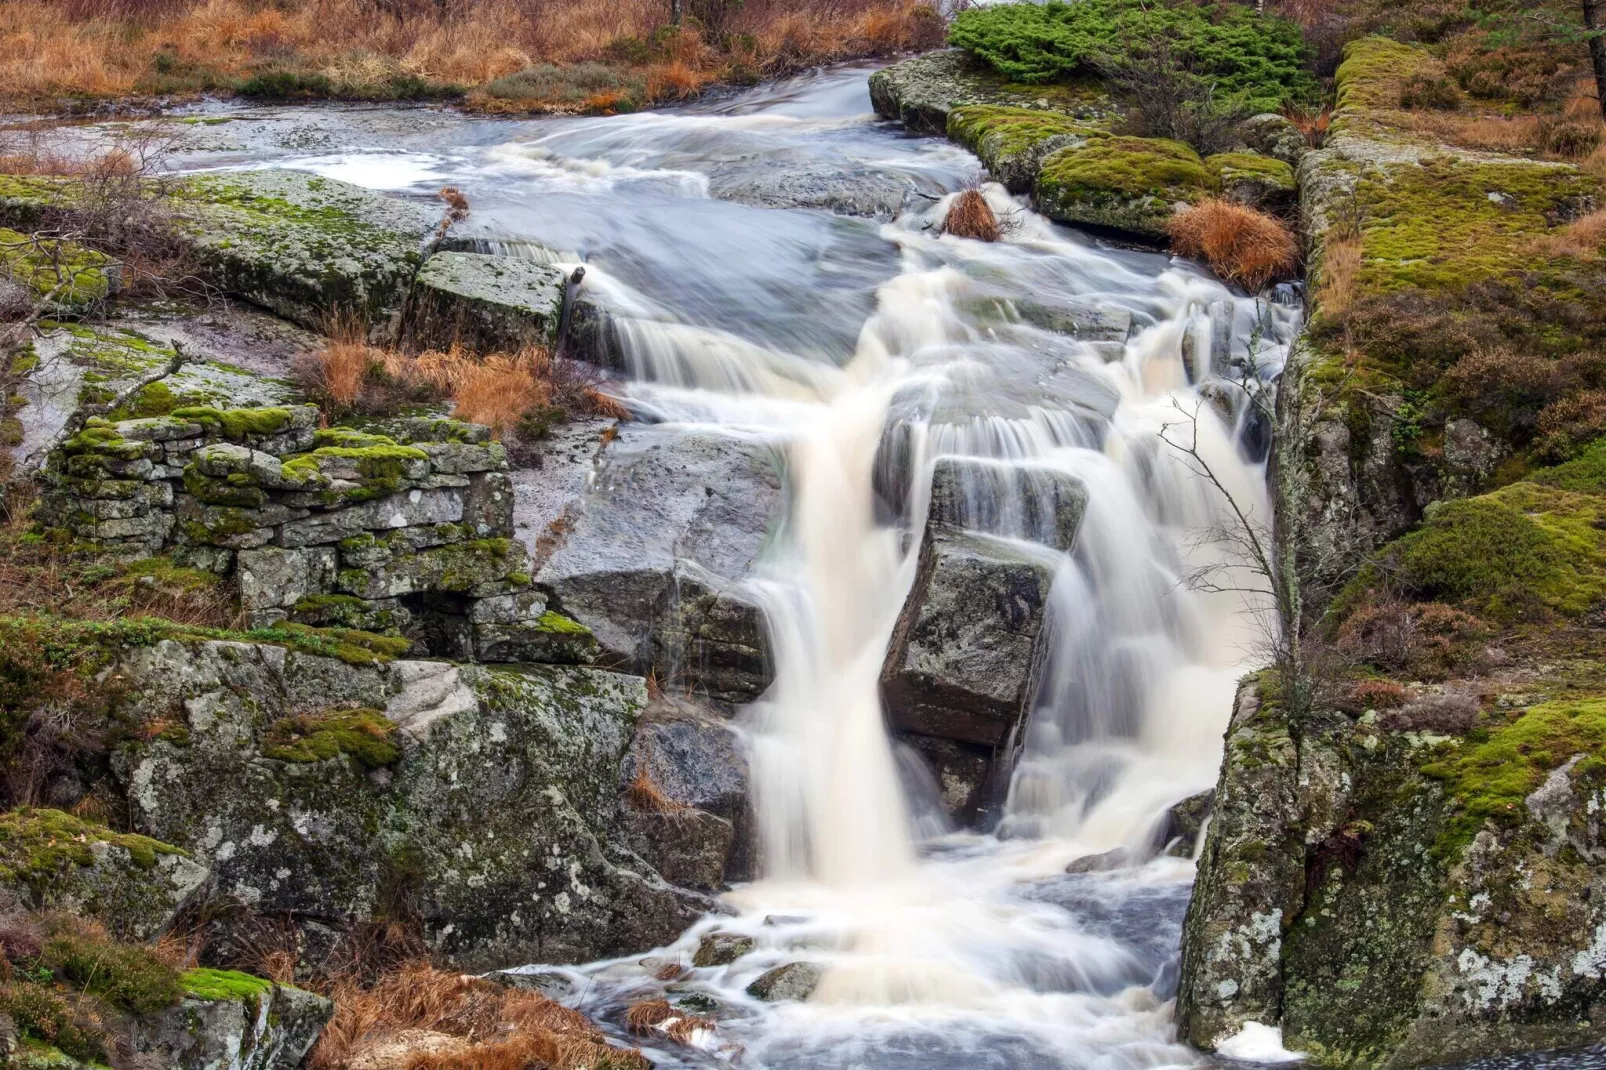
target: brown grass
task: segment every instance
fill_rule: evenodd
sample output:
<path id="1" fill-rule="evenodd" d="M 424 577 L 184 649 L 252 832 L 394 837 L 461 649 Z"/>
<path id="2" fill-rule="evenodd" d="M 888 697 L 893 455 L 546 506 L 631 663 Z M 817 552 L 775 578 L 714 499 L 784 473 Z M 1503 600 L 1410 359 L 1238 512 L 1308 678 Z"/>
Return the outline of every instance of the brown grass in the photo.
<path id="1" fill-rule="evenodd" d="M 639 811 L 673 816 L 685 813 L 693 808 L 668 796 L 653 779 L 649 768 L 650 758 L 645 750 L 637 759 L 635 773 L 624 794 L 627 803 Z"/>
<path id="2" fill-rule="evenodd" d="M 689 1043 L 698 1030 L 715 1030 L 716 1024 L 712 1019 L 687 1014 L 674 1008 L 664 998 L 635 1003 L 627 1009 L 624 1018 L 627 1031 L 637 1036 L 665 1035 L 679 1043 Z"/>
<path id="3" fill-rule="evenodd" d="M 17 100 L 69 95 L 103 97 L 229 88 L 256 73 L 282 71 L 320 76 L 346 95 L 378 94 L 399 77 L 471 88 L 536 65 L 606 61 L 641 73 L 655 100 L 676 99 L 723 78 L 776 74 L 834 60 L 934 45 L 942 39 L 941 21 L 929 4 L 907 0 L 761 0 L 704 6 L 721 17 L 701 28 L 691 19 L 677 34 L 667 29 L 667 0 L 453 0 L 282 0 L 268 5 L 254 0 L 0 0 L 0 95 Z"/>
<path id="4" fill-rule="evenodd" d="M 1548 255 L 1558 257 L 1571 257 L 1587 261 L 1599 259 L 1606 251 L 1606 208 L 1580 218 L 1565 228 L 1542 239 L 1538 246 Z"/>
<path id="5" fill-rule="evenodd" d="M 1291 275 L 1298 265 L 1299 243 L 1290 228 L 1270 215 L 1225 199 L 1209 199 L 1172 216 L 1167 228 L 1173 250 L 1184 257 L 1203 259 L 1218 275 L 1254 292 L 1273 281 Z"/>
<path id="6" fill-rule="evenodd" d="M 988 242 L 996 242 L 1001 235 L 1000 223 L 981 192 L 974 189 L 965 189 L 952 203 L 942 225 L 942 233 Z"/>
<path id="7" fill-rule="evenodd" d="M 1321 260 L 1321 269 L 1316 291 L 1316 304 L 1323 314 L 1332 317 L 1342 316 L 1349 308 L 1354 299 L 1356 279 L 1362 265 L 1362 243 L 1358 237 L 1347 237 L 1328 241 Z"/>
<path id="8" fill-rule="evenodd" d="M 409 1070 L 519 1070 L 542 1065 L 567 1068 L 600 1066 L 650 1070 L 650 1065 L 637 1051 L 614 1048 L 586 1017 L 539 994 L 505 988 L 487 981 L 438 969 L 423 962 L 409 963 L 367 987 L 350 978 L 335 980 L 325 992 L 336 1002 L 336 1012 L 309 1057 L 308 1070 L 340 1070 L 410 1031 L 459 1037 L 464 1043 L 444 1050 L 415 1052 L 398 1065 Z"/>

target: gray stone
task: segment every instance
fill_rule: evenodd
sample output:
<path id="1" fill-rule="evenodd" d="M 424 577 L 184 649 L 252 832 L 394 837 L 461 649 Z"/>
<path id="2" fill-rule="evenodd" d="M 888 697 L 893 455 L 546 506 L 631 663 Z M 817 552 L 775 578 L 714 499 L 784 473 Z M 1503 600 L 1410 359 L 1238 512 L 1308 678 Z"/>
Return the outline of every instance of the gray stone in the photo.
<path id="1" fill-rule="evenodd" d="M 263 981 L 260 994 L 238 998 L 204 998 L 192 994 L 170 1009 L 133 1021 L 131 1042 L 135 1052 L 162 1060 L 160 1065 L 171 1070 L 292 1070 L 299 1066 L 335 1010 L 332 1002 L 312 993 Z"/>
<path id="2" fill-rule="evenodd" d="M 748 701 L 769 685 L 770 671 L 761 615 L 739 586 L 752 572 L 780 503 L 778 462 L 767 446 L 715 433 L 629 425 L 609 447 L 588 493 L 571 505 L 562 531 L 550 532 L 558 542 L 534 575 L 563 612 L 591 628 L 610 662 L 656 673 L 660 680 L 687 679 L 706 692 L 729 701 Z"/>
<path id="3" fill-rule="evenodd" d="M 792 1000 L 806 1000 L 818 985 L 823 976 L 823 968 L 816 964 L 805 962 L 795 962 L 776 967 L 764 973 L 747 987 L 747 994 L 766 1002 L 774 1002 Z"/>
<path id="4" fill-rule="evenodd" d="M 431 469 L 436 473 L 461 474 L 503 469 L 507 463 L 506 451 L 500 443 L 477 444 L 462 442 L 417 442 L 416 446 L 428 456 Z"/>
<path id="5" fill-rule="evenodd" d="M 273 170 L 212 173 L 183 180 L 176 199 L 183 217 L 182 233 L 214 284 L 261 305 L 308 329 L 322 331 L 333 308 L 359 316 L 381 333 L 392 330 L 410 283 L 424 261 L 424 249 L 438 218 L 433 210 L 336 180 L 297 171 Z"/>
<path id="6" fill-rule="evenodd" d="M 1247 148 L 1295 167 L 1299 165 L 1302 158 L 1310 149 L 1309 141 L 1303 132 L 1289 119 L 1276 113 L 1263 113 L 1247 119 L 1239 126 L 1238 134 Z"/>
<path id="7" fill-rule="evenodd" d="M 1211 813 L 1215 794 L 1213 789 L 1189 797 L 1175 804 L 1168 809 L 1153 838 L 1153 848 L 1169 855 L 1180 857 L 1192 857 L 1200 835 Z"/>
<path id="8" fill-rule="evenodd" d="M 412 526 L 457 523 L 464 519 L 464 498 L 462 492 L 455 489 L 415 489 L 284 523 L 274 537 L 278 546 L 289 548 L 331 543 L 370 531 L 381 531 Z"/>
<path id="9" fill-rule="evenodd" d="M 1097 118 L 1109 112 L 1109 101 L 1104 98 L 1079 97 L 1058 87 L 1012 84 L 958 48 L 930 52 L 894 64 L 872 74 L 868 83 L 872 106 L 880 117 L 900 121 L 913 132 L 943 136 L 947 131 L 948 113 L 955 107 L 972 104 L 992 104 L 1060 111 L 1078 118 Z"/>
<path id="10" fill-rule="evenodd" d="M 691 962 L 694 967 L 701 968 L 728 965 L 752 951 L 755 945 L 753 938 L 745 935 L 720 931 L 705 934 L 702 938 Z"/>
<path id="11" fill-rule="evenodd" d="M 1249 154 L 1229 154 L 1209 157 L 1205 161 L 1220 177 L 1222 197 L 1261 211 L 1284 216 L 1291 214 L 1298 200 L 1298 184 L 1295 169 L 1284 161 L 1268 157 L 1257 158 Z"/>
<path id="12" fill-rule="evenodd" d="M 500 471 L 488 471 L 471 476 L 469 486 L 463 492 L 463 510 L 462 521 L 476 537 L 505 536 L 513 532 L 516 500 L 511 480 L 507 473 Z"/>
<path id="13" fill-rule="evenodd" d="M 1106 872 L 1126 868 L 1135 864 L 1131 851 L 1124 847 L 1117 847 L 1105 852 L 1084 856 L 1074 860 L 1066 866 L 1065 873 L 1070 874 L 1084 874 Z"/>
<path id="14" fill-rule="evenodd" d="M 922 550 L 917 575 L 897 625 L 882 674 L 882 689 L 891 724 L 904 731 L 990 746 L 1002 745 L 1012 738 L 1034 694 L 1041 653 L 1039 642 L 1048 595 L 1057 569 L 1047 554 L 1032 554 L 1013 543 L 931 527 Z"/>
<path id="15" fill-rule="evenodd" d="M 272 608 L 287 609 L 307 595 L 326 591 L 332 586 L 337 567 L 337 552 L 331 547 L 311 547 L 300 549 L 267 548 L 240 551 L 237 560 L 237 579 L 242 609 L 248 612 Z"/>
<path id="16" fill-rule="evenodd" d="M 660 811 L 639 808 L 628 803 L 622 808 L 621 827 L 632 849 L 650 864 L 671 884 L 711 892 L 720 890 L 724 886 L 726 861 L 730 857 L 734 831 L 731 821 L 705 811 L 694 809 Z"/>
<path id="17" fill-rule="evenodd" d="M 618 812 L 618 769 L 646 695 L 644 681 L 589 669 L 550 667 L 513 671 L 403 661 L 359 666 L 259 644 L 165 641 L 128 653 L 120 668 L 129 683 L 129 716 L 168 719 L 188 728 L 185 746 L 159 739 L 125 748 L 116 764 L 134 825 L 186 848 L 212 865 L 218 893 L 262 913 L 316 918 L 339 928 L 371 918 L 399 859 L 406 858 L 425 935 L 435 953 L 467 969 L 519 961 L 571 962 L 642 950 L 670 941 L 712 905 L 704 898 L 668 887 L 646 864 L 608 841 Z M 282 718 L 356 706 L 387 710 L 396 724 L 397 761 L 372 771 L 345 754 L 321 761 L 286 761 L 265 756 L 272 724 Z"/>
<path id="18" fill-rule="evenodd" d="M 550 346 L 555 342 L 565 297 L 566 276 L 560 268 L 526 259 L 461 252 L 442 252 L 430 257 L 418 274 L 408 313 L 407 333 L 417 345 L 445 349 L 456 343 L 478 352 L 514 351 L 531 344 Z"/>
<path id="19" fill-rule="evenodd" d="M 709 193 L 716 198 L 769 208 L 815 208 L 848 216 L 893 219 L 925 196 L 927 202 L 941 198 L 947 191 L 942 184 L 919 172 L 890 170 L 884 165 L 870 166 L 834 158 L 821 159 L 818 154 L 801 150 L 777 149 L 725 161 L 709 173 Z"/>
<path id="20" fill-rule="evenodd" d="M 983 325 L 1001 322 L 1024 323 L 1048 331 L 1085 341 L 1125 342 L 1131 334 L 1133 321 L 1130 311 L 1115 305 L 1063 295 L 1040 293 L 1029 298 L 981 290 L 964 297 L 958 304 L 962 312 Z"/>

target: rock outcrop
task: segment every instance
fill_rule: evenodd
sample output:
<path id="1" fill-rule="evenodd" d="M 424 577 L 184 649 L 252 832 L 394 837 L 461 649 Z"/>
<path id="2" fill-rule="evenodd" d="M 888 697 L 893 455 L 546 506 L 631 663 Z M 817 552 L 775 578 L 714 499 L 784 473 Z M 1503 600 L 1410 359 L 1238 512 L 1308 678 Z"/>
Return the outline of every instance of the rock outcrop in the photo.
<path id="1" fill-rule="evenodd" d="M 433 949 L 448 960 L 479 968 L 521 961 L 572 962 L 650 947 L 673 938 L 708 905 L 702 899 L 674 891 L 616 841 L 618 770 L 646 697 L 644 681 L 591 669 L 553 666 L 510 671 L 408 660 L 357 665 L 267 644 L 167 640 L 126 653 L 119 668 L 129 685 L 125 716 L 172 729 L 121 750 L 117 767 L 134 826 L 190 852 L 213 869 L 217 892 L 258 914 L 283 918 L 307 931 L 309 941 L 372 918 L 396 895 L 405 895 Z"/>
<path id="2" fill-rule="evenodd" d="M 457 343 L 473 351 L 516 352 L 527 345 L 554 345 L 562 318 L 567 284 L 566 274 L 558 267 L 528 259 L 463 252 L 442 252 L 429 257 L 415 279 L 406 317 L 406 333 L 414 344 L 427 348 L 446 349 Z"/>
<path id="3" fill-rule="evenodd" d="M 134 1051 L 173 1070 L 292 1070 L 300 1065 L 334 1011 L 332 1002 L 315 994 L 234 971 L 195 969 L 183 974 L 184 997 L 175 1007 L 139 1019 L 132 1028 L 131 1045 Z"/>
<path id="4" fill-rule="evenodd" d="M 997 105 L 1059 111 L 1085 118 L 1096 118 L 1109 112 L 1109 103 L 1101 94 L 1073 87 L 1015 84 L 956 48 L 923 54 L 882 69 L 871 76 L 869 84 L 871 102 L 879 116 L 900 121 L 914 132 L 940 135 L 946 132 L 952 110 L 969 105 Z"/>

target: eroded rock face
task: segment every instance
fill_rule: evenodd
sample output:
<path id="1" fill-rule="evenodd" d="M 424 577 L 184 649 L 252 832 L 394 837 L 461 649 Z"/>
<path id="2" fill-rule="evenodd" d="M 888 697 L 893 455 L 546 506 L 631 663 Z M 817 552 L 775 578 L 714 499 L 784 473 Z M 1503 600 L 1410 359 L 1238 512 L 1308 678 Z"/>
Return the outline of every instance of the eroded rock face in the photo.
<path id="1" fill-rule="evenodd" d="M 1530 794 L 1482 822 L 1467 818 L 1468 797 L 1503 775 L 1498 765 L 1452 791 L 1455 755 L 1479 742 L 1388 731 L 1368 717 L 1317 714 L 1294 734 L 1281 710 L 1260 703 L 1252 684 L 1240 692 L 1185 934 L 1177 1026 L 1184 1039 L 1210 1049 L 1251 1021 L 1281 1027 L 1286 1047 L 1310 1053 L 1316 1065 L 1402 1070 L 1504 1053 L 1586 1045 L 1606 1039 L 1606 1017 L 1597 1010 L 1606 994 L 1606 911 L 1600 867 L 1606 844 L 1598 814 L 1606 798 L 1599 772 L 1560 750 L 1548 758 L 1553 767 Z"/>
<path id="2" fill-rule="evenodd" d="M 646 697 L 642 680 L 584 668 L 501 670 L 407 661 L 360 666 L 256 644 L 168 641 L 130 653 L 124 664 L 135 712 L 183 727 L 182 738 L 129 745 L 117 762 L 134 824 L 210 862 L 219 891 L 260 913 L 340 927 L 369 918 L 388 890 L 405 881 L 431 944 L 446 958 L 472 968 L 518 961 L 577 961 L 654 946 L 678 934 L 703 908 L 703 901 L 671 890 L 645 865 L 610 841 L 617 814 L 617 770 Z M 360 736 L 343 735 L 332 711 L 366 711 Z"/>
<path id="3" fill-rule="evenodd" d="M 685 678 L 708 695 L 730 703 L 750 700 L 767 688 L 772 672 L 761 610 L 740 585 L 751 573 L 780 504 L 781 482 L 777 460 L 769 447 L 724 435 L 628 425 L 607 448 L 589 490 L 570 506 L 560 541 L 534 575 L 537 586 L 550 591 L 558 609 L 591 629 L 607 662 L 642 672 L 655 671 L 661 680 Z"/>

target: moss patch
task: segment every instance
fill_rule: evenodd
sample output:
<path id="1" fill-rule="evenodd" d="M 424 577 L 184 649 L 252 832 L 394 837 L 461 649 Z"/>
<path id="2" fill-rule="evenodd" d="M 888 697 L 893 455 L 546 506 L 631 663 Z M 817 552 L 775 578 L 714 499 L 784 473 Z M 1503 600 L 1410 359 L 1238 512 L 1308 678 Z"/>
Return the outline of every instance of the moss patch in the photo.
<path id="1" fill-rule="evenodd" d="M 62 314 L 83 310 L 108 298 L 114 289 L 115 263 L 109 257 L 74 242 L 45 239 L 0 227 L 0 273 L 28 288 L 36 297 Z"/>
<path id="2" fill-rule="evenodd" d="M 263 756 L 277 760 L 300 763 L 323 761 L 348 754 L 367 768 L 377 768 L 395 763 L 401 756 L 400 750 L 391 738 L 397 726 L 376 709 L 363 708 L 284 718 L 276 722 L 267 730 L 261 750 Z"/>
<path id="3" fill-rule="evenodd" d="M 274 987 L 272 982 L 252 975 L 236 971 L 204 968 L 196 968 L 184 972 L 179 979 L 185 993 L 195 998 L 210 1001 L 254 1000 L 268 995 Z"/>
<path id="4" fill-rule="evenodd" d="M 171 410 L 169 414 L 175 418 L 200 424 L 209 432 L 219 434 L 228 439 L 241 439 L 251 435 L 272 435 L 285 430 L 290 424 L 293 413 L 289 407 L 271 406 L 234 409 L 220 409 L 209 406 L 191 406 Z"/>
<path id="5" fill-rule="evenodd" d="M 90 823 L 58 810 L 22 807 L 0 815 L 0 878 L 28 883 L 46 882 L 67 866 L 88 866 L 94 863 L 93 845 L 105 843 L 125 849 L 134 863 L 143 868 L 153 868 L 160 854 L 186 854 L 177 848 L 143 836 L 117 833 L 103 826 Z"/>

